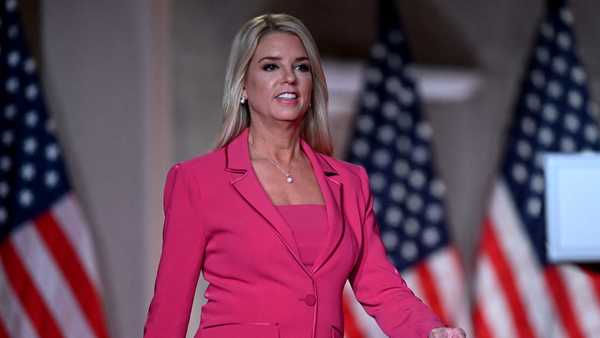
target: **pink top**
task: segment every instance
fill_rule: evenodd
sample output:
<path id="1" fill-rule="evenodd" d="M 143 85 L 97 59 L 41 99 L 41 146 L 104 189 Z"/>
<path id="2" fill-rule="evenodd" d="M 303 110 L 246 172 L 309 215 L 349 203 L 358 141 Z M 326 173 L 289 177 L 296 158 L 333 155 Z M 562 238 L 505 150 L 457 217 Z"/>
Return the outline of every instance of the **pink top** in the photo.
<path id="1" fill-rule="evenodd" d="M 327 215 L 325 205 L 313 204 L 298 204 L 296 205 L 277 205 L 276 207 L 287 223 L 293 232 L 300 256 L 302 262 L 307 268 L 311 269 L 320 251 L 325 245 L 327 234 Z"/>
<path id="2" fill-rule="evenodd" d="M 165 217 L 163 232 L 163 244 L 152 301 L 148 313 L 144 334 L 144 338 L 185 338 L 195 291 L 200 272 L 208 283 L 205 295 L 207 302 L 202 306 L 201 323 L 196 338 L 274 338 L 278 337 L 343 338 L 344 333 L 342 293 L 346 280 L 350 281 L 357 299 L 390 338 L 426 338 L 432 329 L 443 325 L 434 313 L 412 293 L 387 257 L 377 226 L 367 172 L 363 167 L 338 160 L 314 150 L 301 138 L 300 144 L 312 167 L 326 206 L 327 226 L 317 231 L 324 239 L 309 276 L 300 256 L 294 233 L 261 185 L 250 160 L 248 137 L 250 132 L 248 128 L 225 146 L 210 153 L 176 165 L 169 171 L 165 185 L 163 204 Z M 308 207 L 281 207 L 283 214 L 285 210 Z M 308 226 L 322 222 L 301 222 Z"/>

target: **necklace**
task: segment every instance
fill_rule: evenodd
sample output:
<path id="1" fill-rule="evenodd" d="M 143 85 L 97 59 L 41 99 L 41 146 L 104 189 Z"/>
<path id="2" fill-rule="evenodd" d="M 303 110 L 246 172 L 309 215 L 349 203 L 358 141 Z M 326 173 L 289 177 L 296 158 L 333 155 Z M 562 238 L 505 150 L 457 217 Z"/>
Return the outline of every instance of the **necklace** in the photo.
<path id="1" fill-rule="evenodd" d="M 290 164 L 290 170 L 289 172 L 283 169 L 276 161 L 269 158 L 268 158 L 270 162 L 284 174 L 286 179 L 286 182 L 290 184 L 294 182 L 294 179 L 292 175 L 291 174 L 291 161 Z"/>

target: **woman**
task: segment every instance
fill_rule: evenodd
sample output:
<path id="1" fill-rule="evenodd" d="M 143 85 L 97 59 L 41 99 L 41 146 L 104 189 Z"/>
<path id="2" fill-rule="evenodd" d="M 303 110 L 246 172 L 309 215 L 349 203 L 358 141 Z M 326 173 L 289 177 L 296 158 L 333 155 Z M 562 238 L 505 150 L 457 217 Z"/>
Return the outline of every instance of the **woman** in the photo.
<path id="1" fill-rule="evenodd" d="M 327 91 L 318 53 L 312 37 L 300 21 L 288 15 L 279 14 L 258 16 L 245 24 L 234 39 L 225 82 L 224 106 L 225 114 L 224 127 L 216 150 L 206 155 L 175 165 L 168 173 L 164 196 L 165 220 L 163 247 L 154 293 L 145 328 L 145 337 L 178 338 L 185 336 L 196 283 L 201 270 L 209 285 L 205 294 L 207 301 L 202 310 L 201 325 L 195 337 L 318 338 L 343 337 L 342 291 L 346 280 L 350 281 L 358 299 L 390 337 L 465 337 L 460 329 L 443 328 L 439 320 L 408 288 L 396 270 L 388 261 L 378 233 L 367 175 L 364 168 L 331 158 L 332 149 L 326 114 Z"/>

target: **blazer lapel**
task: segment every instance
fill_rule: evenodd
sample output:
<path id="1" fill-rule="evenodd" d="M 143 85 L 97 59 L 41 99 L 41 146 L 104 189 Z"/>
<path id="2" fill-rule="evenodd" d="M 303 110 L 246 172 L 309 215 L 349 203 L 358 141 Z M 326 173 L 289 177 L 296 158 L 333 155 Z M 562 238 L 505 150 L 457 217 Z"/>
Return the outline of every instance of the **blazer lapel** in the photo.
<path id="1" fill-rule="evenodd" d="M 301 143 L 303 149 L 310 161 L 316 178 L 321 190 L 325 202 L 328 221 L 328 226 L 326 244 L 317 257 L 313 267 L 313 273 L 317 272 L 331 256 L 335 251 L 344 234 L 345 226 L 344 214 L 342 209 L 343 203 L 343 185 L 337 178 L 338 173 L 327 161 L 325 157 L 312 149 L 309 144 L 302 140 Z"/>
<path id="2" fill-rule="evenodd" d="M 231 184 L 238 192 L 248 204 L 252 206 L 262 217 L 266 219 L 278 235 L 282 242 L 298 263 L 309 275 L 310 273 L 305 267 L 300 258 L 294 236 L 291 229 L 273 204 L 265 190 L 263 188 L 253 168 L 251 163 L 248 145 L 248 130 L 247 128 L 227 146 L 226 153 L 226 171 L 230 172 L 232 177 Z"/>

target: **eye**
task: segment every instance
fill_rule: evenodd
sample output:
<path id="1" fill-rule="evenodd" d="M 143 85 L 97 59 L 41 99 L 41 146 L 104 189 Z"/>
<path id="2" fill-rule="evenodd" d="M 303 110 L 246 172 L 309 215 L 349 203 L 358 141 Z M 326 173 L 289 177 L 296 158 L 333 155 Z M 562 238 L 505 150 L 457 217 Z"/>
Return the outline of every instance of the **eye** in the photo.
<path id="1" fill-rule="evenodd" d="M 296 69 L 301 72 L 310 72 L 310 65 L 307 63 L 303 63 L 295 66 Z"/>
<path id="2" fill-rule="evenodd" d="M 262 69 L 265 71 L 273 71 L 277 69 L 279 67 L 275 64 L 271 63 L 267 63 L 262 66 Z"/>

